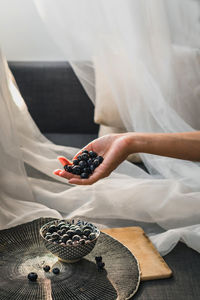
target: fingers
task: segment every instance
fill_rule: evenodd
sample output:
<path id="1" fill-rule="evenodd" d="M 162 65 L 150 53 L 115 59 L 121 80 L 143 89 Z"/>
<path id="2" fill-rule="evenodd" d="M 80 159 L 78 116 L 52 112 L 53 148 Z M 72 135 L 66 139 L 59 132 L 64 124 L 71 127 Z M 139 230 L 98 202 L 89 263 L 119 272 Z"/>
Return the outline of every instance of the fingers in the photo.
<path id="1" fill-rule="evenodd" d="M 71 184 L 80 185 L 91 185 L 100 179 L 101 178 L 97 178 L 96 180 L 91 178 L 87 179 L 73 178 L 69 180 L 70 185 Z"/>
<path id="2" fill-rule="evenodd" d="M 72 165 L 72 162 L 64 157 L 60 156 L 59 155 L 58 159 L 63 166 L 68 165 Z"/>
<path id="3" fill-rule="evenodd" d="M 96 179 L 93 175 L 93 178 L 91 177 L 87 179 L 81 179 L 79 178 L 81 177 L 77 178 L 74 177 L 69 180 L 70 185 L 71 184 L 82 185 L 90 185 L 94 183 L 100 179 L 100 178 L 97 177 Z"/>
<path id="4" fill-rule="evenodd" d="M 94 170 L 96 171 L 87 179 L 81 179 L 80 176 L 75 175 L 64 170 L 58 169 L 53 172 L 56 175 L 68 179 L 70 184 L 86 185 L 90 185 L 94 183 L 100 179 L 105 177 L 109 175 L 107 175 L 103 174 L 105 173 L 105 169 L 100 166 L 99 166 L 98 170 Z M 77 158 L 81 153 L 82 155 L 83 150 L 85 150 L 89 151 L 93 150 L 92 145 L 92 143 L 90 143 L 82 149 L 74 156 L 73 160 Z M 58 159 L 63 166 L 68 165 L 73 165 L 73 163 L 65 157 L 59 156 Z"/>
<path id="5" fill-rule="evenodd" d="M 71 173 L 67 172 L 63 170 L 58 169 L 54 171 L 53 174 L 67 179 L 70 180 L 72 178 L 80 178 L 78 176 Z"/>
<path id="6" fill-rule="evenodd" d="M 61 176 L 60 175 L 60 173 L 64 172 L 62 171 L 64 170 L 57 169 L 53 171 L 53 174 Z"/>
<path id="7" fill-rule="evenodd" d="M 58 170 L 54 170 L 53 174 L 67 179 L 69 180 L 70 179 L 73 177 L 73 174 L 70 173 L 60 169 L 56 169 Z M 63 166 L 68 165 L 72 165 L 72 162 L 64 157 L 60 156 L 59 155 L 58 159 Z"/>

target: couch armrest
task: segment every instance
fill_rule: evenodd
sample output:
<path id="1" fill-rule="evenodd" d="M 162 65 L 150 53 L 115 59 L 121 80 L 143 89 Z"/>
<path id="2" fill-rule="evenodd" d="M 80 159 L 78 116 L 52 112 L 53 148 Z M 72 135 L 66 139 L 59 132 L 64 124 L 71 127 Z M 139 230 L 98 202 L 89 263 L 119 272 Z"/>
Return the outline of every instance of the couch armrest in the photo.
<path id="1" fill-rule="evenodd" d="M 25 100 L 29 110 L 33 118 L 40 129 L 44 133 L 59 133 L 97 133 L 98 127 L 93 121 L 94 111 L 94 107 L 73 71 L 69 63 L 65 62 L 9 62 L 9 65 L 12 71 L 22 95 Z"/>

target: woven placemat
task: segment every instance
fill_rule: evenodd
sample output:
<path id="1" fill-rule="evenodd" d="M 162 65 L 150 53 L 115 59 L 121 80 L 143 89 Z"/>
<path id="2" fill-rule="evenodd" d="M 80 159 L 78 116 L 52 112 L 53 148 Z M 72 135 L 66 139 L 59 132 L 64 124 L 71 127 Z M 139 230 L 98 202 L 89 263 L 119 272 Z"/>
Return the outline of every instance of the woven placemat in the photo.
<path id="1" fill-rule="evenodd" d="M 41 218 L 40 219 L 8 229 L 0 231 L 0 272 L 1 276 L 0 283 L 0 299 L 19 300 L 23 299 L 36 300 L 49 300 L 53 299 L 60 300 L 66 299 L 87 300 L 110 300 L 115 299 L 124 300 L 129 299 L 134 295 L 138 288 L 140 280 L 140 273 L 138 263 L 136 259 L 129 250 L 116 240 L 106 234 L 101 233 L 96 245 L 92 252 L 83 259 L 76 263 L 72 264 L 62 263 L 46 249 L 42 240 L 39 235 L 40 226 L 53 219 Z M 95 256 L 102 256 L 105 263 L 105 270 L 98 272 L 95 260 Z M 60 274 L 46 273 L 42 270 L 44 265 L 50 265 L 50 267 L 58 267 L 60 270 Z M 39 279 L 35 282 L 29 282 L 27 276 L 29 272 L 36 272 Z"/>

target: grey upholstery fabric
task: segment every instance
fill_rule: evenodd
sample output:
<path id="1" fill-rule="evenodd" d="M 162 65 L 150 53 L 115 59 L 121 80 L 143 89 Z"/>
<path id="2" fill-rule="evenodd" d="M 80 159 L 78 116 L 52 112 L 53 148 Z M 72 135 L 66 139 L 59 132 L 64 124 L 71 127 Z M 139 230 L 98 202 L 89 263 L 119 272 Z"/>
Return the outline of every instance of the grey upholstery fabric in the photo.
<path id="1" fill-rule="evenodd" d="M 93 122 L 93 106 L 83 90 L 70 67 L 68 63 L 35 63 L 10 63 L 10 65 L 23 96 L 34 119 L 42 132 L 45 132 L 47 137 L 52 141 L 58 144 L 72 146 L 80 148 L 96 137 L 98 128 Z M 173 278 L 167 279 L 142 282 L 140 287 L 133 299 L 148 300 L 195 300 L 200 299 L 200 255 L 182 243 L 178 243 L 174 250 L 164 258 L 173 271 Z M 150 233 L 155 229 L 161 232 L 162 230 L 158 225 L 124 220 L 104 220 L 104 223 L 112 227 L 118 224 L 121 226 L 142 226 L 146 233 Z M 35 169 L 35 176 L 42 176 L 42 173 L 36 173 Z M 33 171 L 29 168 L 29 174 Z M 96 220 L 97 223 L 101 221 Z"/>
<path id="2" fill-rule="evenodd" d="M 61 133 L 97 133 L 99 127 L 93 122 L 94 108 L 92 103 L 85 92 L 70 66 L 68 62 L 10 62 L 9 65 L 23 96 L 27 103 L 31 115 L 42 132 Z"/>
<path id="3" fill-rule="evenodd" d="M 64 134 L 56 133 L 58 134 L 52 133 L 46 133 L 45 136 L 51 141 L 56 144 L 62 145 L 65 146 L 69 146 L 73 147 L 82 148 L 90 142 L 96 138 L 97 138 L 97 134 L 74 134 L 70 133 Z"/>

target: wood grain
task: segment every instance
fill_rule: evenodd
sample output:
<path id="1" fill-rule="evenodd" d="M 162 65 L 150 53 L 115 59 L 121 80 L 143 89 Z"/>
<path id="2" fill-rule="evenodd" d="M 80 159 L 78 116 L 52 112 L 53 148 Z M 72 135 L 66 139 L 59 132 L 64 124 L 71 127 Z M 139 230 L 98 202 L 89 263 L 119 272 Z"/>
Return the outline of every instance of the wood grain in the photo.
<path id="1" fill-rule="evenodd" d="M 148 238 L 145 233 L 141 227 L 125 227 L 121 228 L 112 228 L 100 230 L 106 233 L 118 240 L 128 248 L 138 260 L 140 265 L 141 273 L 141 280 L 146 281 L 144 280 L 148 280 L 168 278 L 172 276 L 172 270 L 168 266 L 164 260 Z"/>

